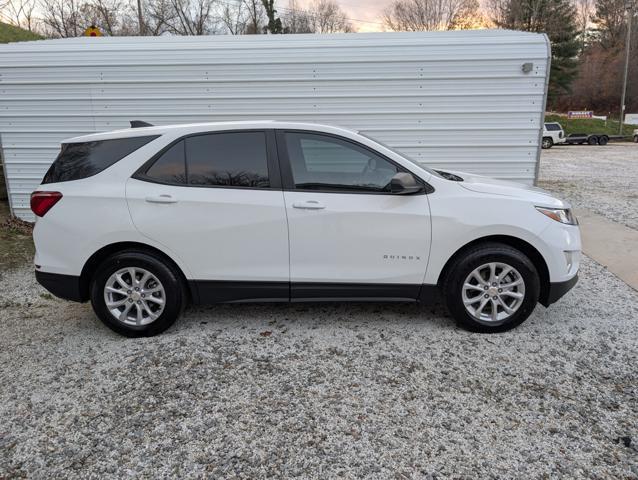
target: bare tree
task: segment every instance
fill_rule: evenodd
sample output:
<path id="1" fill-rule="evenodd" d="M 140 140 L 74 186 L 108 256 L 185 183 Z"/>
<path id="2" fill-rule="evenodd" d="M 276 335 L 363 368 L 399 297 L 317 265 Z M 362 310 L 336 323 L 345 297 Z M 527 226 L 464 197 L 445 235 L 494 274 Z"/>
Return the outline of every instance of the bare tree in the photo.
<path id="1" fill-rule="evenodd" d="M 8 0 L 4 1 L 0 0 L 0 18 L 4 19 L 9 23 L 22 28 L 26 29 L 30 31 L 34 31 L 36 24 L 35 12 L 37 8 L 37 0 Z"/>
<path id="2" fill-rule="evenodd" d="M 40 0 L 40 6 L 41 22 L 47 35 L 57 37 L 74 37 L 82 35 L 85 29 L 92 25 L 96 26 L 107 36 L 135 35 L 138 31 L 138 26 L 135 17 L 135 13 L 130 3 L 126 0 Z"/>
<path id="3" fill-rule="evenodd" d="M 263 28 L 266 22 L 265 19 L 265 12 L 261 0 L 242 0 L 242 6 L 246 9 L 247 15 L 247 21 L 245 29 L 243 33 L 248 34 L 259 34 L 263 32 Z"/>
<path id="4" fill-rule="evenodd" d="M 176 34 L 183 35 L 203 35 L 217 33 L 218 29 L 218 20 L 215 14 L 216 0 L 170 0 L 170 4 L 173 10 L 172 22 L 169 23 L 169 30 Z"/>
<path id="5" fill-rule="evenodd" d="M 405 30 L 409 31 L 436 30 L 448 30 L 453 28 L 460 19 L 477 11 L 478 7 L 476 0 L 395 0 L 384 13 L 384 22 L 387 27 L 396 31 Z"/>
<path id="6" fill-rule="evenodd" d="M 627 14 L 629 7 L 634 13 L 638 11 L 638 0 L 595 0 L 595 5 L 596 11 L 593 20 L 596 26 L 596 38 L 607 48 L 622 49 L 625 41 L 628 15 Z M 634 16 L 632 26 L 636 26 L 636 20 L 638 16 Z"/>
<path id="7" fill-rule="evenodd" d="M 310 6 L 309 14 L 312 28 L 315 33 L 353 32 L 354 30 L 351 24 L 348 20 L 344 12 L 334 0 L 315 0 Z"/>
<path id="8" fill-rule="evenodd" d="M 136 35 L 139 31 L 139 27 L 136 22 L 135 17 L 135 13 L 130 3 L 125 0 L 88 0 L 79 7 L 80 17 L 84 28 L 90 25 L 94 25 L 100 28 L 103 33 L 110 36 L 127 35 Z"/>
<path id="9" fill-rule="evenodd" d="M 468 1 L 464 9 L 457 14 L 453 19 L 449 28 L 452 30 L 464 30 L 483 29 L 492 27 L 493 25 L 489 18 L 485 15 L 484 11 L 480 7 L 478 0 L 468 0 Z"/>
<path id="10" fill-rule="evenodd" d="M 497 25 L 505 23 L 508 13 L 508 9 L 510 0 L 487 0 L 485 4 L 485 9 L 490 19 Z"/>
<path id="11" fill-rule="evenodd" d="M 576 25 L 578 30 L 581 43 L 581 51 L 585 49 L 588 38 L 588 33 L 592 24 L 592 19 L 595 12 L 595 0 L 573 0 L 574 5 L 576 12 Z"/>
<path id="12" fill-rule="evenodd" d="M 153 36 L 157 36 L 169 31 L 171 25 L 175 18 L 175 13 L 170 0 L 148 0 L 145 2 L 144 17 L 145 34 Z"/>
<path id="13" fill-rule="evenodd" d="M 82 33 L 83 29 L 80 8 L 81 7 L 76 0 L 41 0 L 41 9 L 42 21 L 47 34 L 56 37 L 77 37 Z"/>
<path id="14" fill-rule="evenodd" d="M 247 18 L 245 10 L 242 3 L 235 5 L 227 3 L 223 5 L 221 17 L 221 21 L 230 34 L 234 35 L 243 34 L 246 28 L 246 24 Z"/>
<path id="15" fill-rule="evenodd" d="M 314 33 L 313 26 L 313 21 L 311 17 L 311 13 L 304 10 L 300 6 L 296 0 L 290 0 L 287 8 L 282 18 L 285 33 L 297 34 L 300 33 Z"/>

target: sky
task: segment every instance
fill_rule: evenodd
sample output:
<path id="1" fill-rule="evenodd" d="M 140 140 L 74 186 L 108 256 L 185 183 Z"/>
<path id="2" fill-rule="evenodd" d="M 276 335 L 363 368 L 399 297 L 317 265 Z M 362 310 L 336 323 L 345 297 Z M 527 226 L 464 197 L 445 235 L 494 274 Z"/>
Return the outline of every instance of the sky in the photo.
<path id="1" fill-rule="evenodd" d="M 363 32 L 368 31 L 383 31 L 382 19 L 382 15 L 385 8 L 392 3 L 392 0 L 336 0 L 339 5 L 346 14 L 348 18 L 353 19 L 351 22 L 357 31 Z M 306 2 L 297 2 L 301 4 Z M 354 19 L 359 20 L 361 21 L 354 21 Z"/>

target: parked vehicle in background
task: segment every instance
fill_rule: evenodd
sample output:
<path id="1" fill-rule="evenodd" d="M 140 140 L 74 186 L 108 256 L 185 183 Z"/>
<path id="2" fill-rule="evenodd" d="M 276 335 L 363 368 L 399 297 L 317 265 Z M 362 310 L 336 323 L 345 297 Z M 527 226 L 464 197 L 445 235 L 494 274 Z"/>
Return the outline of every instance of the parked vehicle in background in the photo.
<path id="1" fill-rule="evenodd" d="M 176 320 L 187 303 L 347 300 L 428 301 L 442 296 L 458 323 L 469 330 L 488 332 L 507 331 L 523 322 L 539 302 L 548 307 L 576 284 L 581 248 L 579 229 L 568 204 L 535 187 L 470 174 L 429 169 L 362 134 L 342 128 L 294 122 L 251 121 L 134 128 L 68 139 L 30 201 L 37 219 L 34 231 L 36 279 L 55 296 L 76 301 L 91 301 L 96 314 L 110 328 L 127 336 L 148 336 L 164 331 Z"/>
<path id="2" fill-rule="evenodd" d="M 577 133 L 567 135 L 566 139 L 566 143 L 570 145 L 578 144 L 579 145 L 585 144 L 592 145 L 605 145 L 609 142 L 610 136 L 605 134 L 595 134 Z"/>
<path id="3" fill-rule="evenodd" d="M 550 149 L 553 145 L 563 143 L 565 142 L 565 134 L 562 127 L 559 123 L 555 122 L 545 122 L 543 128 L 542 149 Z"/>

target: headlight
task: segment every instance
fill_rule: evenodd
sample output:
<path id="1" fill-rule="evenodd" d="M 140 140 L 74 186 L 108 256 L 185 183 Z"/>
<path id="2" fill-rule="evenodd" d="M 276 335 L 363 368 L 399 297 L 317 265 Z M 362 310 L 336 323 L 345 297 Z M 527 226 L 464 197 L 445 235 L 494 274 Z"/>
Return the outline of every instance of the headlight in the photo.
<path id="1" fill-rule="evenodd" d="M 578 221 L 570 209 L 555 209 L 540 207 L 535 207 L 538 211 L 550 218 L 561 223 L 571 225 L 578 225 Z"/>

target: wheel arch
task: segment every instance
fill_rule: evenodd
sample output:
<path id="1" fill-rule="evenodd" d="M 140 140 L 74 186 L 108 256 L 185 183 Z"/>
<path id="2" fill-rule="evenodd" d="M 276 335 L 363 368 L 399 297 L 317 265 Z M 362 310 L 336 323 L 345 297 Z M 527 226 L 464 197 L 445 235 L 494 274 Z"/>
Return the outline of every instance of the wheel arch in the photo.
<path id="1" fill-rule="evenodd" d="M 109 244 L 104 246 L 95 252 L 88 258 L 83 267 L 80 276 L 80 294 L 83 301 L 90 299 L 90 286 L 92 277 L 99 266 L 105 259 L 119 252 L 130 250 L 135 250 L 153 255 L 160 258 L 171 265 L 179 275 L 185 287 L 192 299 L 193 293 L 190 288 L 184 272 L 177 262 L 164 252 L 157 248 L 144 243 L 131 241 L 126 241 Z"/>
<path id="2" fill-rule="evenodd" d="M 467 250 L 483 243 L 501 243 L 507 245 L 520 251 L 527 256 L 534 265 L 538 272 L 540 279 L 540 298 L 541 303 L 546 299 L 549 294 L 549 284 L 550 282 L 549 269 L 545 260 L 541 253 L 530 243 L 520 238 L 508 235 L 491 235 L 475 239 L 459 248 L 447 261 L 439 274 L 437 284 L 440 288 L 449 271 L 459 257 L 463 255 Z"/>

